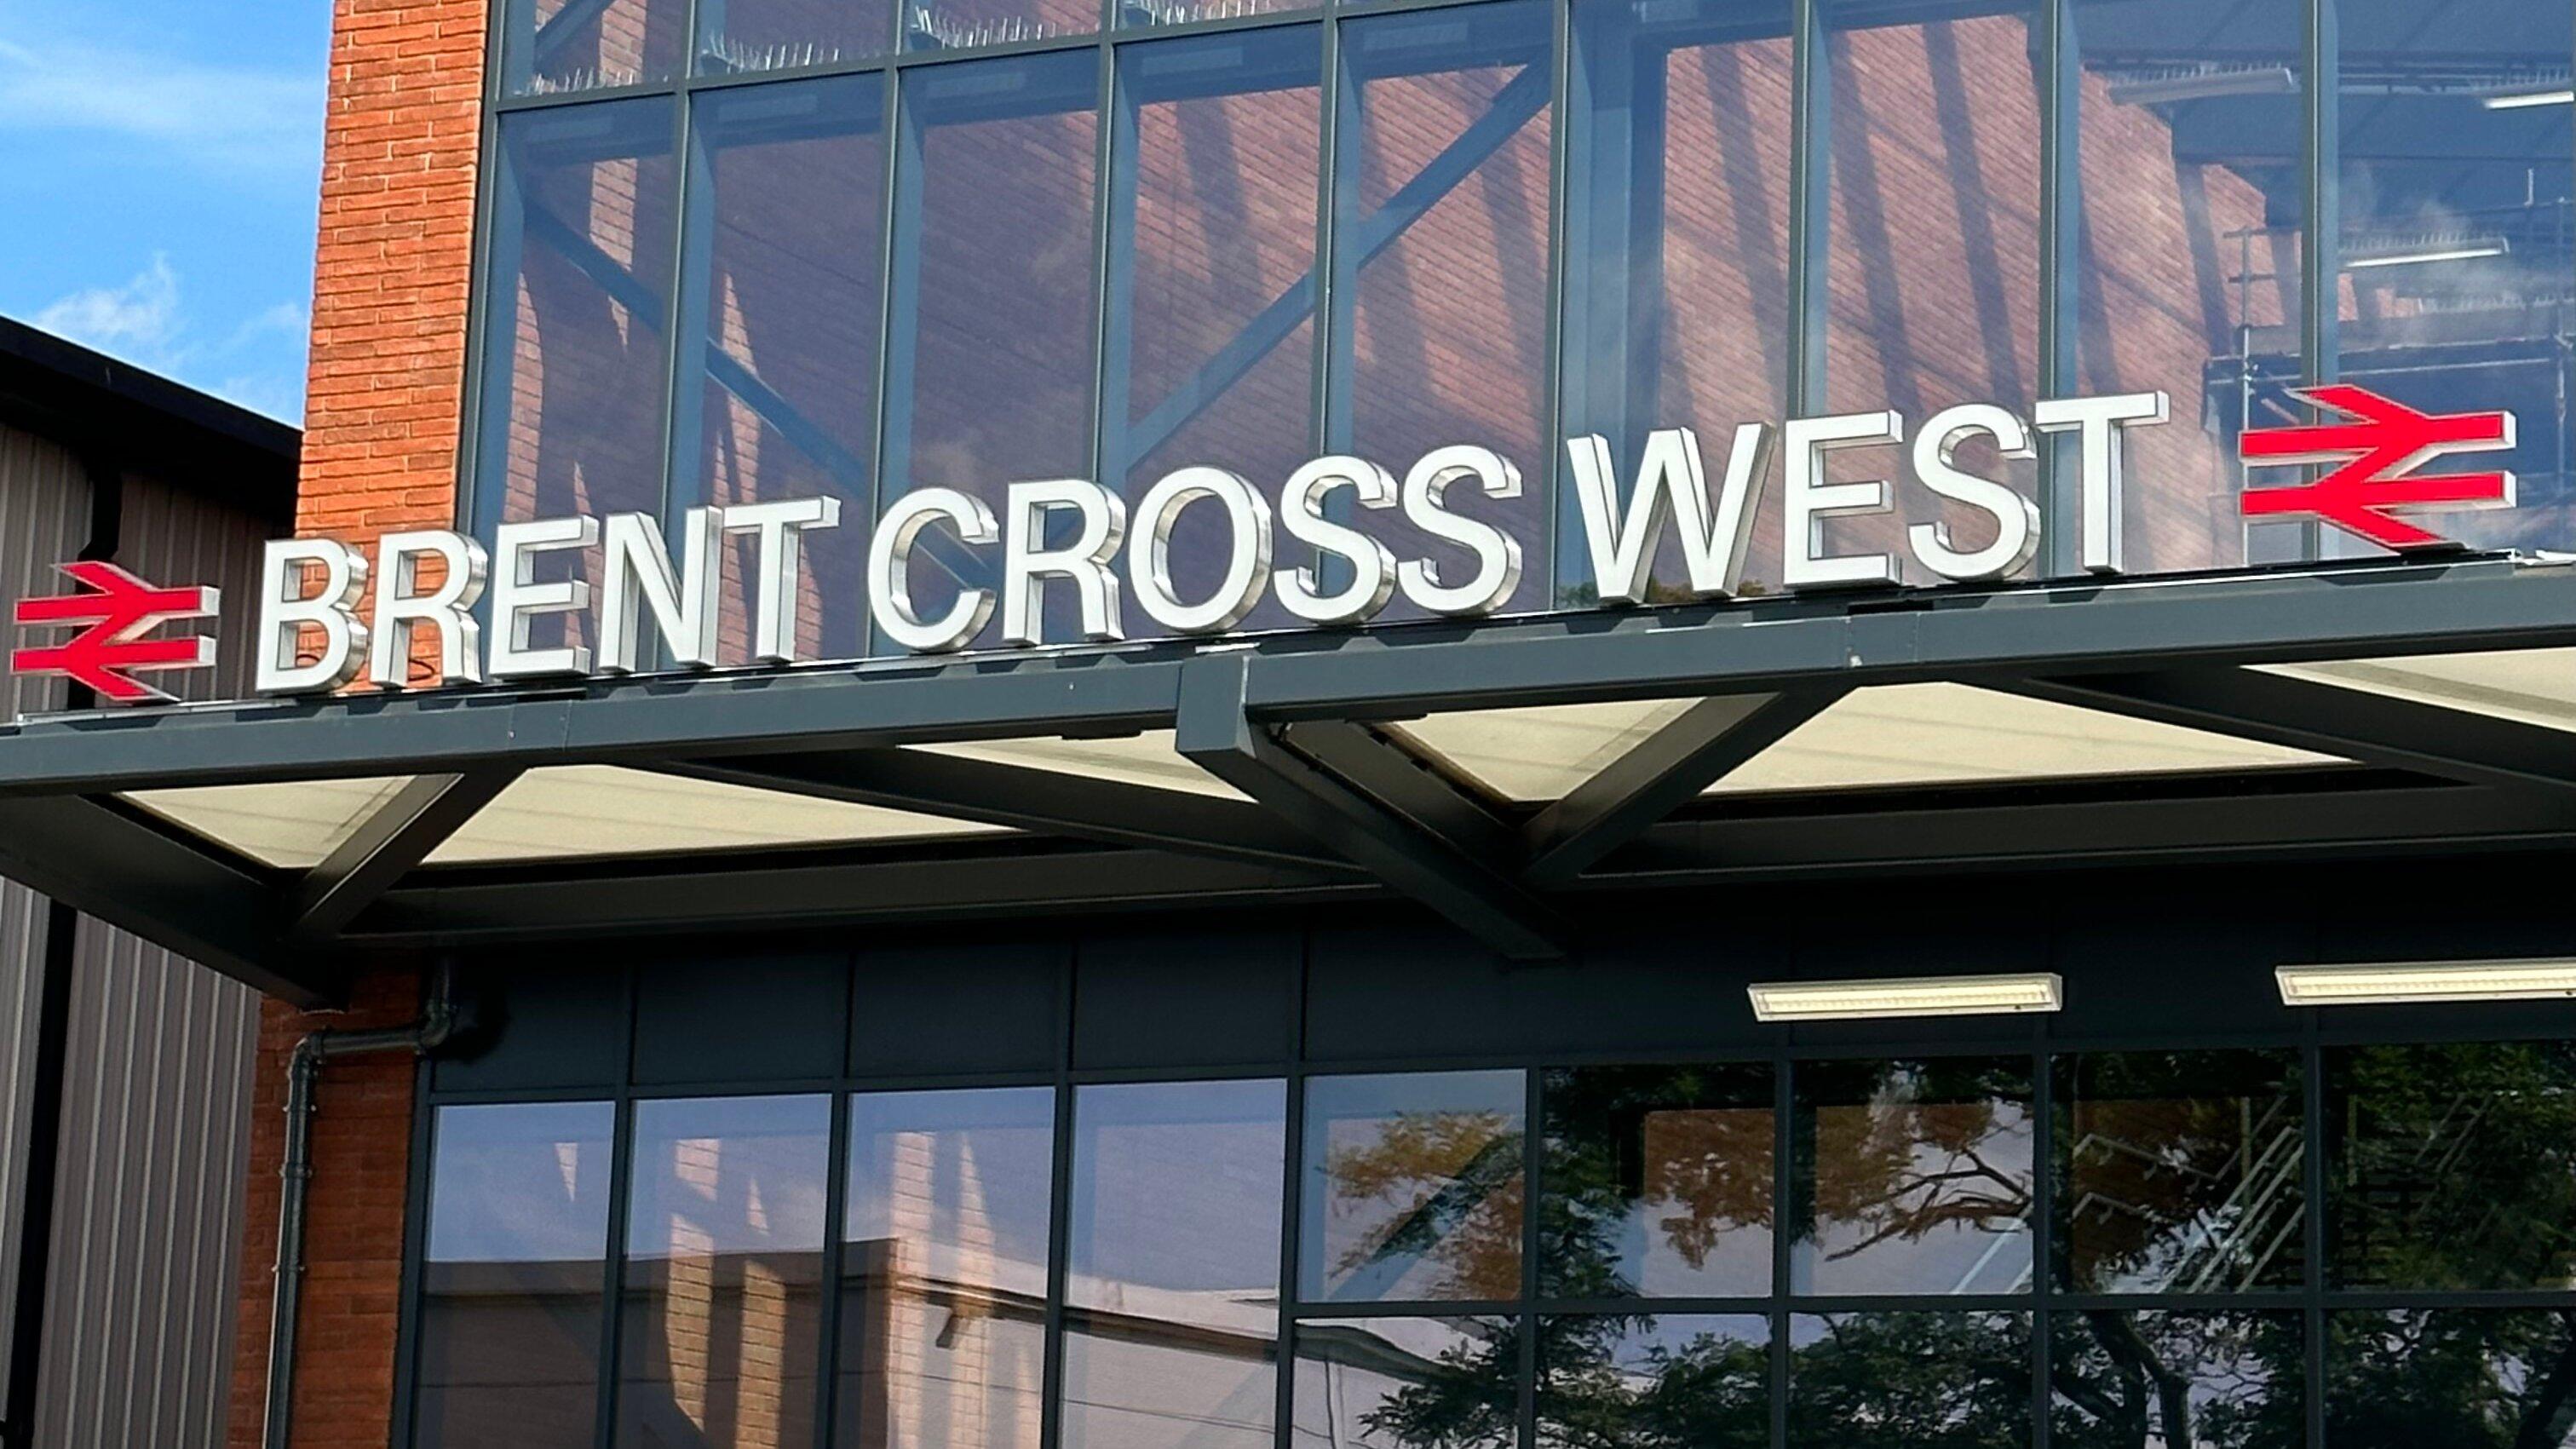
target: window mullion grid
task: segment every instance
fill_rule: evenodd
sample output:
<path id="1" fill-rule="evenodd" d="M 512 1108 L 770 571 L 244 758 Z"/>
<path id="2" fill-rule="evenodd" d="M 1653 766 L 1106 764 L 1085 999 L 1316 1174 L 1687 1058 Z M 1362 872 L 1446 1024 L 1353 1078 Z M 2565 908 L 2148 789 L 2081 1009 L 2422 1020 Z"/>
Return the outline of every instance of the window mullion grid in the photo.
<path id="1" fill-rule="evenodd" d="M 685 557 L 683 504 L 700 501 L 712 481 L 697 473 L 703 451 L 705 354 L 710 344 L 710 308 L 714 294 L 714 159 L 696 112 L 694 93 L 683 90 L 675 98 L 676 221 L 670 293 L 666 301 L 666 385 L 663 405 L 665 437 L 658 516 L 674 557 Z M 655 651 L 663 668 L 676 663 L 669 640 L 656 638 Z"/>
<path id="2" fill-rule="evenodd" d="M 611 1187 L 608 1204 L 607 1243 L 602 1314 L 600 1370 L 595 1417 L 596 1449 L 613 1449 L 618 1386 L 621 1375 L 621 1347 L 632 1171 L 635 1101 L 630 1091 L 622 1083 L 616 1100 L 613 1125 Z"/>
<path id="3" fill-rule="evenodd" d="M 826 1167 L 823 1251 L 817 1291 L 817 1371 L 814 1445 L 831 1444 L 834 1434 L 845 1257 L 852 1095 L 836 1087 L 828 1096 L 830 1116 Z M 845 987 L 844 1023 L 855 1009 L 855 972 Z"/>
<path id="4" fill-rule="evenodd" d="M 1312 344 L 1308 453 L 1318 456 L 1332 452 L 1329 415 L 1336 333 L 1332 325 L 1337 292 L 1333 262 L 1339 195 L 1337 151 L 1342 80 L 1339 5 L 1329 5 L 1318 29 L 1322 50 L 1319 68 L 1319 135 L 1315 237 L 1311 269 L 1315 282 L 1311 328 Z"/>
<path id="5" fill-rule="evenodd" d="M 2305 0 L 2302 30 L 2302 125 L 2303 229 L 2300 327 L 2303 381 L 2312 384 L 2334 381 L 2339 374 L 2341 249 L 2340 164 L 2340 53 L 2338 0 Z M 2299 556 L 2312 560 L 2322 557 L 2325 542 L 2322 522 L 2310 518 L 2299 523 Z"/>
<path id="6" fill-rule="evenodd" d="M 1094 317 L 1090 473 L 1098 487 L 1116 497 L 1125 494 L 1125 452 L 1131 368 L 1141 118 L 1137 104 L 1128 99 L 1118 79 L 1119 45 L 1106 42 L 1099 47 L 1096 104 Z M 1104 28 L 1113 20 L 1118 0 L 1103 0 Z"/>

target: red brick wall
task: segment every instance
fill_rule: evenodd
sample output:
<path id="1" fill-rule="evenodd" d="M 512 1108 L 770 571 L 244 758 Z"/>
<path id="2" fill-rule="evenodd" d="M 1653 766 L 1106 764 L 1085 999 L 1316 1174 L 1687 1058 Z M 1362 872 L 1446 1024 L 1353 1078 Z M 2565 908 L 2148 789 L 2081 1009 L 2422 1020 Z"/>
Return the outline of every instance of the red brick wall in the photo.
<path id="1" fill-rule="evenodd" d="M 446 525 L 454 513 L 486 0 L 336 0 L 298 531 L 366 541 L 391 528 Z M 300 1449 L 380 1448 L 388 1443 L 414 1073 L 407 1056 L 338 1061 L 326 1067 L 319 1094 L 293 1442 Z M 418 1014 L 418 982 L 410 972 L 372 972 L 356 981 L 348 1012 L 305 1015 L 268 1003 L 259 1044 L 229 1442 L 244 1449 L 260 1442 L 279 1192 L 285 1057 L 306 1030 L 405 1024 Z"/>

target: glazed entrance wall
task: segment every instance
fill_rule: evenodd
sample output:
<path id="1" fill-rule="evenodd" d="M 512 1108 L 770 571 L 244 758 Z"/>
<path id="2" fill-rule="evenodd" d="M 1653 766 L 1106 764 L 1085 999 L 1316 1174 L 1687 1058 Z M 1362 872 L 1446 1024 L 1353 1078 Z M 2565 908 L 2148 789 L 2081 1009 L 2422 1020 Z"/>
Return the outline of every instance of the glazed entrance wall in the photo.
<path id="1" fill-rule="evenodd" d="M 762 954 L 589 948 L 486 968 L 479 1032 L 429 1074 L 404 1351 L 408 1442 L 686 1443 L 999 1449 L 1311 1446 L 2344 1446 L 2565 1443 L 2576 1367 L 2576 1009 L 2553 1004 L 2296 1014 L 2277 1005 L 2270 968 L 2291 961 L 2530 954 L 2564 937 L 2550 922 L 2502 915 L 2519 862 L 2014 877 L 1937 886 L 1784 887 L 1646 900 L 1569 967 L 1501 968 L 1440 927 L 1397 914 L 796 942 Z M 2067 975 L 2062 1016 L 1765 1028 L 1750 1020 L 1746 980 L 2025 968 Z M 2357 921 L 2345 901 L 2416 902 Z"/>

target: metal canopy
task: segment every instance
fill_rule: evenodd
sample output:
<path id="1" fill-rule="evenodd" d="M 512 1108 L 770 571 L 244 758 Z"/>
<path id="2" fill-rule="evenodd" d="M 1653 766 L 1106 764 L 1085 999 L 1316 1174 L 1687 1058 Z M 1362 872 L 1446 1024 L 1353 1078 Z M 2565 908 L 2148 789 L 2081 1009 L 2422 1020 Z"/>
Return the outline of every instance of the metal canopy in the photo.
<path id="1" fill-rule="evenodd" d="M 2527 718 L 2400 697 L 2263 667 L 2576 646 L 2576 568 L 2477 557 L 2179 579 L 1817 597 L 1187 646 L 1153 644 L 937 663 L 921 661 L 45 718 L 0 733 L 0 870 L 298 1003 L 325 1001 L 365 955 L 453 944 L 716 927 L 1383 896 L 1415 899 L 1516 961 L 1579 953 L 1589 898 L 1607 889 L 1755 875 L 2402 848 L 2449 849 L 2576 841 L 2576 733 Z M 1858 690 L 1937 681 L 2305 752 L 2281 768 L 1907 789 L 1703 793 Z M 618 856 L 615 842 L 502 864 L 438 864 L 438 848 L 529 773 L 606 780 L 682 777 L 821 810 L 865 807 L 985 832 L 782 836 L 775 846 Z M 1670 717 L 1557 801 L 1499 801 L 1394 723 L 1427 716 L 1611 701 L 1674 701 Z M 266 865 L 151 811 L 141 792 L 247 786 L 267 800 L 349 778 L 402 782 L 301 866 Z M 1099 751 L 1050 758 L 1028 742 L 1166 731 L 1178 760 L 1214 778 L 1177 790 L 1103 772 Z M 1012 740 L 1009 763 L 910 747 Z M 607 815 L 563 824 L 570 836 L 619 828 Z"/>

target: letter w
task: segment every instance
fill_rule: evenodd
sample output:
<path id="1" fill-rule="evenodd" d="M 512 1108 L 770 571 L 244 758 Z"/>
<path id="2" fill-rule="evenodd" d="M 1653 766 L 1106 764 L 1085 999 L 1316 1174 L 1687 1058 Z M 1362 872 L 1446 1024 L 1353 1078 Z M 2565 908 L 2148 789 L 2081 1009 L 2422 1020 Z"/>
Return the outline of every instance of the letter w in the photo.
<path id="1" fill-rule="evenodd" d="M 1600 601 L 1607 603 L 1647 603 L 1652 565 L 1667 522 L 1677 525 L 1691 592 L 1696 598 L 1732 598 L 1740 592 L 1754 521 L 1754 487 L 1767 467 L 1773 432 L 1766 423 L 1746 423 L 1737 428 L 1723 483 L 1712 514 L 1701 451 L 1692 429 L 1661 429 L 1649 434 L 1635 486 L 1621 515 L 1615 464 L 1607 440 L 1596 434 L 1566 443 Z"/>

